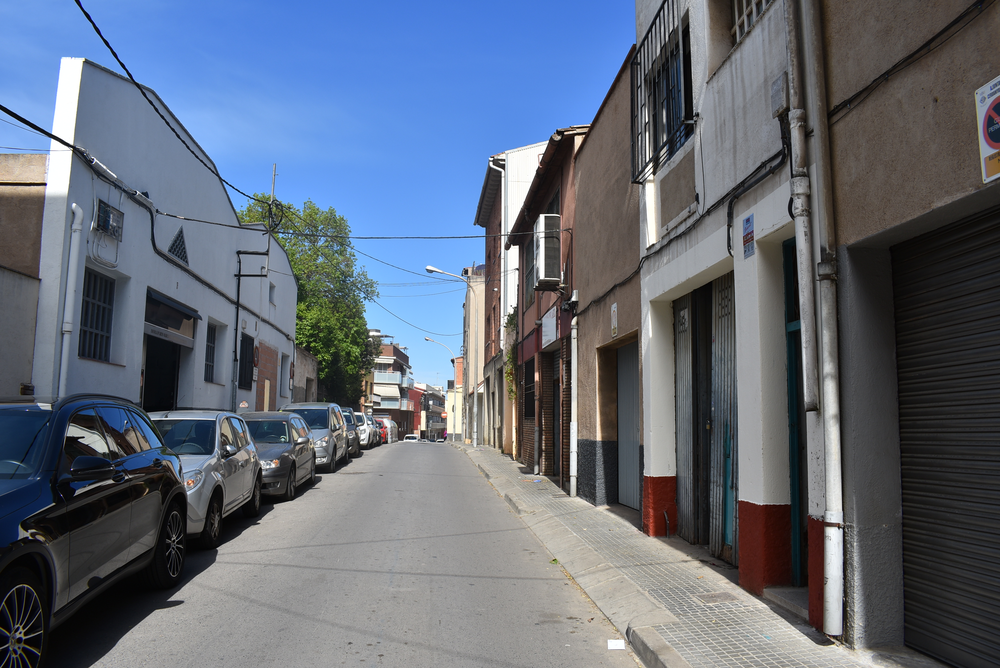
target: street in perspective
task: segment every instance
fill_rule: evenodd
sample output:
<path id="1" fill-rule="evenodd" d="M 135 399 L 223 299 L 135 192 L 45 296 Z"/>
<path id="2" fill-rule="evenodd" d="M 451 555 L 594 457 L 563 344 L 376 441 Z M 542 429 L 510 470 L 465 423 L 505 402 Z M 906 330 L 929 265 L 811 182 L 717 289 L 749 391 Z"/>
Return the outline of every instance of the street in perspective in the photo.
<path id="1" fill-rule="evenodd" d="M 1000 0 L 515 0 L 506 3 L 196 2 L 123 3 L 118 0 L 0 2 L 0 668 L 187 665 L 736 668 L 1000 668 L 1000 20 Z"/>

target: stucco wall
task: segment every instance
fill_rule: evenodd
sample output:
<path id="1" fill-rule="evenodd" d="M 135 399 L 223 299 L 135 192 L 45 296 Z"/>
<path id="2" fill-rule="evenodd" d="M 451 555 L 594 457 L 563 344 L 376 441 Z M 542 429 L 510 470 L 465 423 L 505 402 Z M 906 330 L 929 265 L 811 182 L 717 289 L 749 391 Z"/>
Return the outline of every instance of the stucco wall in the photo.
<path id="1" fill-rule="evenodd" d="M 0 154 L 0 238 L 4 239 L 0 247 L 0 265 L 27 275 L 37 277 L 38 271 L 47 161 L 47 155 Z"/>
<path id="2" fill-rule="evenodd" d="M 850 112 L 831 126 L 830 135 L 838 244 L 851 244 L 984 188 L 979 160 L 978 129 L 974 92 L 1000 73 L 1000 52 L 995 47 L 1000 5 L 994 3 L 957 35 L 903 71 L 888 79 Z M 895 0 L 875 6 L 863 0 L 824 3 L 823 19 L 826 35 L 827 95 L 830 108 L 860 90 L 954 19 L 970 4 L 964 0 L 947 0 L 922 4 L 917 12 L 907 0 Z M 994 201 L 1000 198 L 994 185 Z"/>

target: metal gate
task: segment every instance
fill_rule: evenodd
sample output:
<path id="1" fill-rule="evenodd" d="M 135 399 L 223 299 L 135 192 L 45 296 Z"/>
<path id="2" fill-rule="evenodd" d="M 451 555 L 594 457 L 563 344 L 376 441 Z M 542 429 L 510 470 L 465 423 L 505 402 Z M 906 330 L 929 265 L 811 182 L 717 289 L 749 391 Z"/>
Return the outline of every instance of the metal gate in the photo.
<path id="1" fill-rule="evenodd" d="M 710 552 L 737 565 L 736 532 L 736 484 L 737 406 L 734 274 L 730 273 L 712 282 L 712 323 L 711 420 L 711 509 Z"/>
<path id="2" fill-rule="evenodd" d="M 906 242 L 892 249 L 897 359 L 901 469 L 904 594 L 904 637 L 906 645 L 959 667 L 993 666 L 1000 653 L 1000 376 L 1000 210 L 996 210 Z"/>
<path id="3" fill-rule="evenodd" d="M 617 352 L 618 377 L 618 457 L 619 503 L 635 509 L 641 509 L 641 491 L 642 475 L 640 453 L 640 418 L 638 341 L 620 347 Z"/>

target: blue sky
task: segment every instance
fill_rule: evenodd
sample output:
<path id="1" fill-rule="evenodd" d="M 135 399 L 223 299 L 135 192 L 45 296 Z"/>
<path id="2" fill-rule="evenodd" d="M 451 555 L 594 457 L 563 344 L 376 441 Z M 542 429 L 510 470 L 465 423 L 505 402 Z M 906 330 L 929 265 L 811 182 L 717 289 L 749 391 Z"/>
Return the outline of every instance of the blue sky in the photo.
<path id="1" fill-rule="evenodd" d="M 510 0 L 501 3 L 473 2 L 228 2 L 172 0 L 80 0 L 138 81 L 154 89 L 212 158 L 223 177 L 245 192 L 269 191 L 273 162 L 278 166 L 276 196 L 299 206 L 308 198 L 345 216 L 356 235 L 465 235 L 483 232 L 472 224 L 489 155 L 547 139 L 556 128 L 591 122 L 634 39 L 634 3 L 621 0 Z M 0 103 L 47 129 L 51 127 L 60 57 L 85 57 L 118 72 L 120 68 L 72 0 L 10 0 L 0 4 Z M 462 284 L 440 284 L 422 271 L 429 264 L 451 272 L 484 259 L 483 239 L 423 241 L 356 241 L 358 250 L 423 275 L 405 273 L 359 255 L 359 261 L 380 285 L 380 304 L 415 326 L 444 335 L 461 332 Z M 408 347 L 417 380 L 442 385 L 452 376 L 448 352 L 375 304 L 367 304 L 367 322 Z M 49 141 L 11 122 L 0 122 L 0 153 L 47 149 Z M 458 352 L 461 336 L 431 336 Z M 244 198 L 230 190 L 235 207 L 245 206 Z"/>

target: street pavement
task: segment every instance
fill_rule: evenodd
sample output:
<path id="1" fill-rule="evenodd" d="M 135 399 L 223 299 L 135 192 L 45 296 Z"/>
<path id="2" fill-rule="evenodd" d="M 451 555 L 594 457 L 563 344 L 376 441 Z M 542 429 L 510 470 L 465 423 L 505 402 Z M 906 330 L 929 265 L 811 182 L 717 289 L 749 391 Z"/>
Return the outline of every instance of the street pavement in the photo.
<path id="1" fill-rule="evenodd" d="M 858 652 L 847 650 L 796 617 L 737 586 L 735 569 L 679 538 L 651 538 L 638 529 L 638 513 L 618 506 L 598 508 L 579 498 L 571 498 L 545 476 L 536 476 L 495 449 L 454 444 L 456 448 L 465 451 L 484 476 L 617 628 L 625 635 L 647 668 L 717 668 L 721 667 L 788 668 L 846 668 L 880 666 L 891 668 L 944 668 L 941 664 L 904 648 Z"/>
<path id="2" fill-rule="evenodd" d="M 73 668 L 87 666 L 365 666 L 526 668 L 540 666 L 635 668 L 640 664 L 622 636 L 580 588 L 462 452 L 444 443 L 395 443 L 367 451 L 334 474 L 326 474 L 291 502 L 266 503 L 256 520 L 234 514 L 225 519 L 221 546 L 216 550 L 190 552 L 182 586 L 169 592 L 147 590 L 139 581 L 126 581 L 94 600 L 50 636 L 50 666 Z"/>

